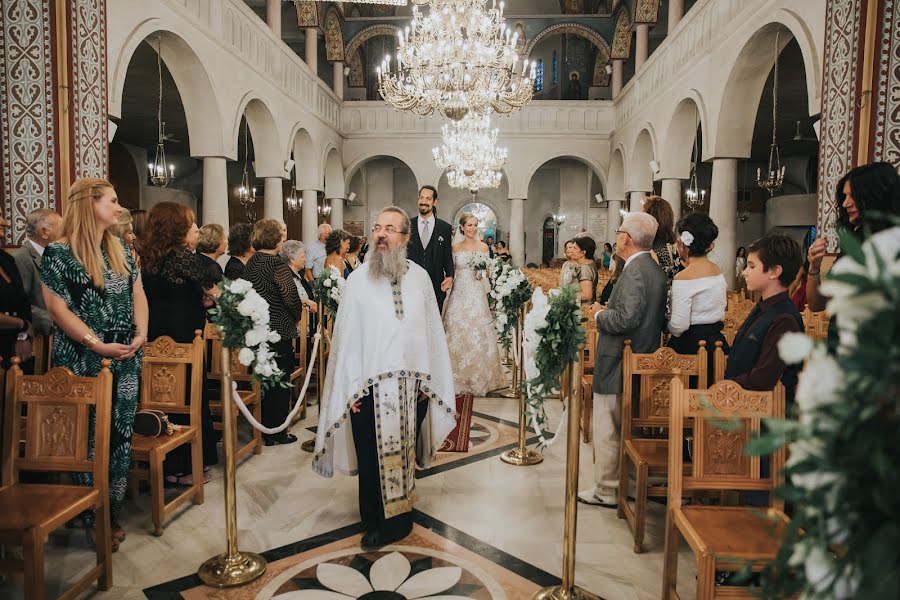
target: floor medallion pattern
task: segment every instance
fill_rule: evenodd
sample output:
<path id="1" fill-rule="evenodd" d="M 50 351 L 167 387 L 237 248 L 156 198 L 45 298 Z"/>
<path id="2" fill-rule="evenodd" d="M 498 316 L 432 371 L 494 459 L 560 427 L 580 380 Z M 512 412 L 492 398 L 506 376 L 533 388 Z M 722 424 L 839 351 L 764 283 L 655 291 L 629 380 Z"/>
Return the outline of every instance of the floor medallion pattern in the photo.
<path id="1" fill-rule="evenodd" d="M 204 587 L 194 575 L 143 590 L 148 600 L 208 600 L 212 599 L 255 600 L 463 600 L 525 600 L 542 587 L 560 583 L 557 577 L 497 549 L 419 511 L 414 511 L 414 528 L 411 534 L 396 544 L 371 552 L 363 551 L 359 544 L 362 536 L 362 523 L 342 528 L 293 544 L 263 553 L 269 563 L 266 573 L 257 581 L 242 587 L 226 590 Z"/>

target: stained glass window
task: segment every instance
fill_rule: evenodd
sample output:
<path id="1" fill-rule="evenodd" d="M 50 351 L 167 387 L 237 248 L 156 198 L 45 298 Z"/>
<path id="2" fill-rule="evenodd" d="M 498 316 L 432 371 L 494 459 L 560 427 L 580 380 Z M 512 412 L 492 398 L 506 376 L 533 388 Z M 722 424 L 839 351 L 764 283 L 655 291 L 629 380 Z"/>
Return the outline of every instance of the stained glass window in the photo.
<path id="1" fill-rule="evenodd" d="M 537 64 L 536 73 L 536 77 L 534 85 L 534 89 L 536 93 L 543 92 L 544 76 L 544 68 L 542 59 L 538 59 Z"/>
<path id="2" fill-rule="evenodd" d="M 558 66 L 557 53 L 555 49 L 552 54 L 552 85 L 558 85 L 559 80 L 558 77 Z"/>

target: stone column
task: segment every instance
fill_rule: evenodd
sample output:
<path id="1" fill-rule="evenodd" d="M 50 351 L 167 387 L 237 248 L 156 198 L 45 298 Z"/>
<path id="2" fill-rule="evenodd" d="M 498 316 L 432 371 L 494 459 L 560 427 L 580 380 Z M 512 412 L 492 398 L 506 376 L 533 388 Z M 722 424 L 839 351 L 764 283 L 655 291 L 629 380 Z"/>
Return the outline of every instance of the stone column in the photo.
<path id="1" fill-rule="evenodd" d="M 640 191 L 633 191 L 629 193 L 630 202 L 629 207 L 629 212 L 640 212 L 642 209 L 643 203 L 647 196 L 646 192 Z"/>
<path id="2" fill-rule="evenodd" d="M 623 86 L 623 60 L 617 59 L 612 61 L 613 72 L 612 75 L 612 95 L 613 99 L 617 98 L 620 94 Z"/>
<path id="3" fill-rule="evenodd" d="M 220 224 L 227 230 L 229 226 L 229 210 L 228 201 L 229 197 L 227 185 L 226 166 L 226 159 L 222 157 L 203 157 L 203 179 L 201 224 Z"/>
<path id="4" fill-rule="evenodd" d="M 281 22 L 281 0 L 266 0 L 266 20 L 268 25 L 278 38 L 281 39 L 282 33 Z"/>
<path id="5" fill-rule="evenodd" d="M 713 258 L 724 274 L 729 288 L 733 289 L 735 281 L 734 260 L 736 251 L 737 167 L 737 159 L 731 158 L 719 158 L 713 160 L 713 165 L 710 196 L 710 217 L 718 227 L 719 233 L 713 253 Z"/>
<path id="6" fill-rule="evenodd" d="M 683 16 L 684 10 L 684 0 L 669 0 L 668 19 L 668 34 L 671 35 Z"/>
<path id="7" fill-rule="evenodd" d="M 677 223 L 681 216 L 682 180 L 677 178 L 663 178 L 662 183 L 661 196 L 670 203 L 674 216 L 674 221 Z"/>
<path id="8" fill-rule="evenodd" d="M 333 62 L 333 90 L 336 96 L 341 100 L 343 100 L 344 94 L 344 62 L 340 61 Z"/>
<path id="9" fill-rule="evenodd" d="M 524 266 L 525 262 L 524 210 L 524 199 L 515 198 L 510 200 L 511 207 L 509 231 L 509 248 L 511 256 L 512 264 L 516 266 Z"/>
<path id="10" fill-rule="evenodd" d="M 317 73 L 318 63 L 317 58 L 318 42 L 317 38 L 318 32 L 316 28 L 312 27 L 304 28 L 305 40 L 305 55 L 306 63 L 314 73 Z"/>
<path id="11" fill-rule="evenodd" d="M 302 220 L 302 241 L 305 245 L 309 245 L 317 240 L 318 234 L 317 191 L 312 189 L 306 189 L 302 191 L 302 206 L 301 210 Z"/>
<path id="12" fill-rule="evenodd" d="M 636 26 L 636 43 L 635 66 L 635 74 L 639 71 L 648 58 L 649 50 L 649 24 L 645 23 L 641 23 Z"/>
<path id="13" fill-rule="evenodd" d="M 264 197 L 263 216 L 267 219 L 276 219 L 283 220 L 284 218 L 282 178 L 278 177 L 268 177 L 264 179 Z"/>
<path id="14" fill-rule="evenodd" d="M 344 225 L 344 198 L 332 198 L 327 200 L 331 207 L 330 219 L 329 222 L 332 227 L 336 229 L 343 229 Z"/>
<path id="15" fill-rule="evenodd" d="M 607 224 L 606 241 L 612 244 L 615 242 L 617 236 L 616 231 L 621 223 L 621 217 L 620 212 L 623 202 L 622 200 L 608 200 L 607 215 Z"/>

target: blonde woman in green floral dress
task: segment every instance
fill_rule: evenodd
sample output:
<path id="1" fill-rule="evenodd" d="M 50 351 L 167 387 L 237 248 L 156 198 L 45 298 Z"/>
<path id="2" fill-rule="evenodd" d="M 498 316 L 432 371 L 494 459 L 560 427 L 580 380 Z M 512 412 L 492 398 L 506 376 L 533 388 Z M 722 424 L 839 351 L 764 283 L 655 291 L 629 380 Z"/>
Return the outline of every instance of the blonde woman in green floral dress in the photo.
<path id="1" fill-rule="evenodd" d="M 51 364 L 68 368 L 80 376 L 97 376 L 104 358 L 112 359 L 113 391 L 109 467 L 109 486 L 112 526 L 112 550 L 117 550 L 126 533 L 117 523 L 123 504 L 131 455 L 132 428 L 138 399 L 142 354 L 148 323 L 148 307 L 135 260 L 128 248 L 108 230 L 117 224 L 122 210 L 112 184 L 103 179 L 85 178 L 74 182 L 69 191 L 66 209 L 60 227 L 60 239 L 45 249 L 40 268 L 45 301 L 53 321 L 61 331 L 55 336 Z M 89 511 L 82 516 L 93 544 L 95 514 Z M 77 484 L 92 485 L 92 474 L 85 473 L 74 476 Z M 91 427 L 88 442 L 88 455 L 93 456 L 95 435 Z"/>

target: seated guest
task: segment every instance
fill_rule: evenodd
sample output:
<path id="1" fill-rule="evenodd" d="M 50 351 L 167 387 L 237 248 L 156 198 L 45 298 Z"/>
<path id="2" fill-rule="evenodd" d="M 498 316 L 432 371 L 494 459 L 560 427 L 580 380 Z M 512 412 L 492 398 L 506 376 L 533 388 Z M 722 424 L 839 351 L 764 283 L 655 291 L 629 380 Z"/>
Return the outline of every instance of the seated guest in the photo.
<path id="1" fill-rule="evenodd" d="M 196 246 L 199 234 L 192 209 L 177 202 L 160 202 L 150 210 L 141 245 L 142 253 L 142 275 L 149 308 L 149 340 L 165 335 L 180 343 L 188 343 L 193 340 L 195 330 L 204 330 L 206 318 L 206 307 L 211 305 L 211 296 L 218 295 L 217 281 L 213 279 L 211 271 L 201 261 L 201 255 L 190 250 Z M 186 445 L 168 454 L 164 466 L 167 482 L 185 485 L 192 485 L 190 448 Z M 204 465 L 217 464 L 216 444 L 219 436 L 212 426 L 212 418 L 208 404 L 208 397 L 204 394 L 201 413 Z M 187 415 L 170 415 L 172 423 L 187 424 Z"/>
<path id="2" fill-rule="evenodd" d="M 594 254 L 597 245 L 591 237 L 577 237 L 566 243 L 566 254 L 571 259 L 563 265 L 561 272 L 561 285 L 579 285 L 579 294 L 580 304 L 584 306 L 594 303 L 596 299 L 596 290 L 598 278 Z"/>
<path id="3" fill-rule="evenodd" d="M 342 277 L 346 278 L 353 270 L 345 258 L 349 249 L 350 243 L 350 235 L 346 232 L 337 228 L 329 234 L 325 242 L 326 258 L 324 264 L 325 268 L 334 268 L 340 273 Z"/>
<path id="4" fill-rule="evenodd" d="M 57 239 L 61 216 L 51 209 L 43 208 L 31 211 L 26 218 L 26 233 L 28 237 L 21 247 L 13 255 L 25 291 L 28 296 L 31 307 L 31 322 L 34 335 L 49 335 L 52 330 L 52 323 L 43 298 L 39 270 L 42 257 L 46 246 Z"/>
<path id="5" fill-rule="evenodd" d="M 726 342 L 721 332 L 724 326 L 723 320 L 727 304 L 727 286 L 725 278 L 718 266 L 707 257 L 718 235 L 718 228 L 705 213 L 694 212 L 687 215 L 677 224 L 678 237 L 677 244 L 678 253 L 685 268 L 676 275 L 672 283 L 671 294 L 671 313 L 667 329 L 672 333 L 668 345 L 680 354 L 694 354 L 699 350 L 699 340 L 704 340 L 708 351 L 712 351 L 716 341 Z"/>
<path id="6" fill-rule="evenodd" d="M 224 273 L 217 261 L 225 253 L 226 247 L 226 239 L 223 227 L 218 224 L 207 224 L 199 229 L 198 238 L 196 246 L 196 250 L 201 262 L 209 272 L 209 278 L 217 283 L 222 280 Z"/>
<path id="7" fill-rule="evenodd" d="M 255 252 L 255 250 L 250 243 L 250 239 L 252 231 L 252 226 L 248 223 L 240 223 L 231 227 L 228 237 L 228 251 L 230 256 L 224 269 L 224 276 L 230 280 L 234 280 L 242 278 L 246 264 Z"/>
<path id="8" fill-rule="evenodd" d="M 33 334 L 31 307 L 31 302 L 24 286 L 15 259 L 0 248 L 0 357 L 5 368 L 9 368 L 11 359 L 16 356 L 23 361 L 29 360 L 32 356 L 31 338 Z M 0 213 L 0 238 L 5 236 L 7 223 Z"/>
<path id="9" fill-rule="evenodd" d="M 288 377 L 294 367 L 293 340 L 298 336 L 297 323 L 301 318 L 303 310 L 291 268 L 277 256 L 282 248 L 282 235 L 279 223 L 272 219 L 263 219 L 254 225 L 251 242 L 258 252 L 247 262 L 244 277 L 269 305 L 270 329 L 280 335 L 280 341 L 268 344 L 275 355 L 278 368 Z M 271 387 L 264 392 L 262 399 L 262 421 L 265 426 L 271 428 L 282 425 L 290 411 L 291 388 Z M 285 431 L 277 434 L 264 434 L 264 441 L 267 446 L 297 442 L 297 437 Z"/>
<path id="10" fill-rule="evenodd" d="M 594 451 L 594 487 L 578 493 L 578 500 L 584 503 L 611 508 L 617 507 L 617 493 L 619 474 L 621 395 L 623 387 L 622 362 L 625 340 L 630 338 L 632 350 L 637 353 L 651 353 L 659 348 L 664 320 L 667 286 L 665 273 L 653 259 L 650 252 L 657 229 L 656 219 L 646 213 L 628 213 L 618 229 L 617 252 L 626 262 L 609 300 L 608 309 L 596 303 L 590 306 L 595 313 L 598 336 L 593 377 L 593 405 L 592 428 Z"/>
<path id="11" fill-rule="evenodd" d="M 505 242 L 499 239 L 496 243 L 495 256 L 500 259 L 507 263 L 511 262 L 511 255 L 509 251 Z"/>
<path id="12" fill-rule="evenodd" d="M 296 286 L 300 300 L 304 307 L 313 312 L 317 312 L 317 304 L 312 300 L 313 292 L 310 283 L 306 281 L 302 275 L 306 258 L 305 248 L 301 241 L 294 240 L 287 240 L 282 246 L 279 256 L 290 268 L 294 276 L 294 282 Z"/>
<path id="13" fill-rule="evenodd" d="M 761 293 L 761 299 L 750 313 L 736 335 L 729 354 L 725 375 L 726 379 L 734 380 L 745 389 L 763 391 L 772 390 L 780 379 L 784 385 L 788 406 L 792 403 L 796 387 L 799 365 L 787 366 L 780 358 L 776 344 L 784 334 L 790 332 L 802 332 L 804 328 L 802 318 L 788 295 L 788 287 L 797 275 L 803 259 L 799 244 L 787 235 L 775 233 L 764 237 L 751 244 L 748 249 L 747 266 L 743 272 L 748 291 Z"/>

